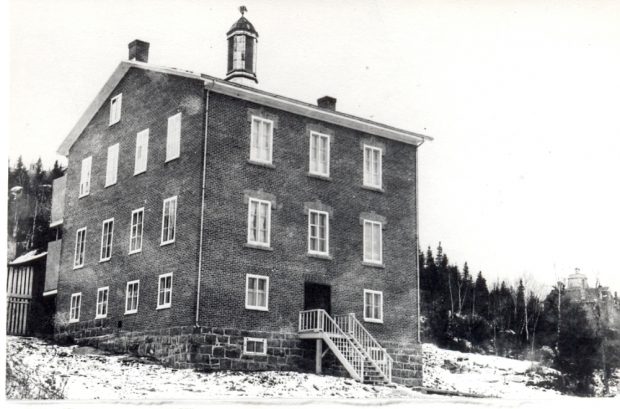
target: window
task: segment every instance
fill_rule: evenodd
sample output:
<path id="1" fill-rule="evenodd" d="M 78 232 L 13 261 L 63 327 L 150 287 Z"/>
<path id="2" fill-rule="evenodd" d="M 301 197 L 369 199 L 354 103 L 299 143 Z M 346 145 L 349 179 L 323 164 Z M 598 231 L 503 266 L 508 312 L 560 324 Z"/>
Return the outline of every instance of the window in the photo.
<path id="1" fill-rule="evenodd" d="M 113 145 L 108 148 L 107 159 L 106 176 L 105 187 L 107 187 L 116 184 L 117 180 L 118 159 L 119 151 L 119 143 Z"/>
<path id="2" fill-rule="evenodd" d="M 138 309 L 139 293 L 139 280 L 135 280 L 127 283 L 126 290 L 126 303 L 125 314 L 137 313 Z"/>
<path id="3" fill-rule="evenodd" d="M 273 125 L 273 121 L 253 116 L 252 118 L 251 131 L 251 141 L 250 160 L 256 162 L 270 164 L 272 163 L 272 147 Z"/>
<path id="4" fill-rule="evenodd" d="M 262 246 L 270 246 L 270 224 L 271 202 L 252 198 L 249 199 L 248 214 L 248 244 L 252 244 Z"/>
<path id="5" fill-rule="evenodd" d="M 110 102 L 110 114 L 109 125 L 112 125 L 120 121 L 121 117 L 122 94 L 123 93 L 121 93 L 112 98 Z"/>
<path id="6" fill-rule="evenodd" d="M 248 274 L 246 276 L 246 309 L 250 309 L 268 311 L 269 277 Z"/>
<path id="7" fill-rule="evenodd" d="M 105 261 L 110 259 L 112 254 L 113 229 L 114 223 L 114 219 L 112 218 L 104 221 L 102 225 L 101 251 L 100 257 L 100 261 Z"/>
<path id="8" fill-rule="evenodd" d="M 80 317 L 81 299 L 81 293 L 75 293 L 71 295 L 70 313 L 70 317 L 69 322 L 78 322 Z"/>
<path id="9" fill-rule="evenodd" d="M 364 169 L 363 184 L 366 186 L 381 189 L 382 187 L 382 151 L 380 148 L 364 145 Z"/>
<path id="10" fill-rule="evenodd" d="M 313 210 L 309 210 L 308 217 L 308 252 L 312 254 L 328 254 L 329 250 L 329 216 L 327 212 Z"/>
<path id="11" fill-rule="evenodd" d="M 82 160 L 81 170 L 81 174 L 79 190 L 79 197 L 82 197 L 88 195 L 90 190 L 91 169 L 92 159 L 92 155 Z"/>
<path id="12" fill-rule="evenodd" d="M 144 218 L 144 208 L 140 208 L 133 211 L 131 216 L 130 237 L 130 241 L 129 254 L 137 253 L 141 251 L 142 243 L 143 228 Z"/>
<path id="13" fill-rule="evenodd" d="M 163 207 L 162 224 L 161 243 L 162 245 L 171 243 L 175 241 L 176 210 L 177 204 L 177 197 L 175 196 L 164 200 Z"/>
<path id="14" fill-rule="evenodd" d="M 368 220 L 364 220 L 363 227 L 363 262 L 382 264 L 382 223 Z"/>
<path id="15" fill-rule="evenodd" d="M 246 40 L 245 35 L 238 35 L 234 37 L 233 60 L 233 69 L 245 69 L 245 47 L 246 49 L 245 40 Z"/>
<path id="16" fill-rule="evenodd" d="M 312 174 L 322 176 L 329 177 L 330 167 L 330 140 L 329 135 L 322 134 L 315 132 L 311 132 L 310 137 L 310 161 L 309 159 L 310 167 L 309 172 Z"/>
<path id="17" fill-rule="evenodd" d="M 85 257 L 85 244 L 87 228 L 85 226 L 84 228 L 78 229 L 76 233 L 76 240 L 74 258 L 74 268 L 82 267 L 84 265 Z"/>
<path id="18" fill-rule="evenodd" d="M 134 175 L 136 175 L 146 171 L 147 167 L 148 151 L 149 129 L 147 129 L 137 133 L 136 143 L 135 160 Z"/>
<path id="19" fill-rule="evenodd" d="M 97 294 L 96 315 L 95 319 L 104 318 L 107 316 L 108 309 L 108 305 L 109 287 L 98 288 Z"/>
<path id="20" fill-rule="evenodd" d="M 172 272 L 167 274 L 161 275 L 159 277 L 158 294 L 158 298 L 157 309 L 170 308 L 171 306 L 172 284 Z"/>
<path id="21" fill-rule="evenodd" d="M 380 291 L 376 291 L 364 289 L 364 321 L 371 322 L 383 323 L 383 293 Z"/>
<path id="22" fill-rule="evenodd" d="M 180 155 L 180 149 L 181 127 L 181 114 L 180 112 L 168 118 L 167 136 L 166 149 L 166 162 L 178 158 Z"/>
<path id="23" fill-rule="evenodd" d="M 267 340 L 263 338 L 254 338 L 244 337 L 244 349 L 243 353 L 247 355 L 266 355 L 267 345 Z"/>

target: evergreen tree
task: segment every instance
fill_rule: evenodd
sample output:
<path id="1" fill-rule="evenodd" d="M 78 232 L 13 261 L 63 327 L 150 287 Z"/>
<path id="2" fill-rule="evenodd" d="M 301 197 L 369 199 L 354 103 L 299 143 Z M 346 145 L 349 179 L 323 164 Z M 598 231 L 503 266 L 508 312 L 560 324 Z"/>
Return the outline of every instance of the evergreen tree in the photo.
<path id="1" fill-rule="evenodd" d="M 481 271 L 479 271 L 475 283 L 473 292 L 472 311 L 472 315 L 477 313 L 484 317 L 488 319 L 489 317 L 489 292 L 485 278 L 483 276 Z"/>

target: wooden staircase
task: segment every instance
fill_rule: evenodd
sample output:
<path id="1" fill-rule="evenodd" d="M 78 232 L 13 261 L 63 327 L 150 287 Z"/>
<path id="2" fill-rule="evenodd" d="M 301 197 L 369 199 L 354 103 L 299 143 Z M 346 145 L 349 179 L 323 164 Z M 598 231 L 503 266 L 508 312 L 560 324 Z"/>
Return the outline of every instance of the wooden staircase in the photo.
<path id="1" fill-rule="evenodd" d="M 329 351 L 333 353 L 354 380 L 365 383 L 379 385 L 391 384 L 391 376 L 393 360 L 374 338 L 357 319 L 354 314 L 350 314 L 332 317 L 324 310 L 320 309 L 301 311 L 299 318 L 299 336 L 303 339 L 317 339 L 317 373 L 321 373 L 321 361 L 324 355 Z M 330 348 L 322 353 L 323 341 Z"/>

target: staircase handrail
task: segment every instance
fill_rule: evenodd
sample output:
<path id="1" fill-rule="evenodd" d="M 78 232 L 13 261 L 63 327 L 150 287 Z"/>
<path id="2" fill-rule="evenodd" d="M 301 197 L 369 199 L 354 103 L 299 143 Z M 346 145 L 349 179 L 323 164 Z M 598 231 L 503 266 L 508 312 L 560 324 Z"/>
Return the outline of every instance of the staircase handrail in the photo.
<path id="1" fill-rule="evenodd" d="M 393 359 L 375 338 L 368 331 L 359 321 L 356 317 L 354 313 L 348 313 L 350 329 L 349 327 L 349 331 L 358 341 L 368 356 L 369 360 L 373 362 L 384 374 L 391 382 L 391 371 L 393 364 Z M 381 350 L 382 354 L 385 359 L 385 363 L 378 362 L 373 358 L 370 347 Z"/>

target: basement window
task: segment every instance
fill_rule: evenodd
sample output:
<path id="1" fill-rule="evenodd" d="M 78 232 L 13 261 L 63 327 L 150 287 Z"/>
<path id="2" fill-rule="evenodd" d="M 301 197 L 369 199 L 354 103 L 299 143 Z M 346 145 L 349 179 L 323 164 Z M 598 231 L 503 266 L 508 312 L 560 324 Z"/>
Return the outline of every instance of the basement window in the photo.
<path id="1" fill-rule="evenodd" d="M 244 337 L 244 346 L 243 353 L 246 355 L 266 355 L 267 347 L 267 340 L 263 338 L 254 338 Z"/>

